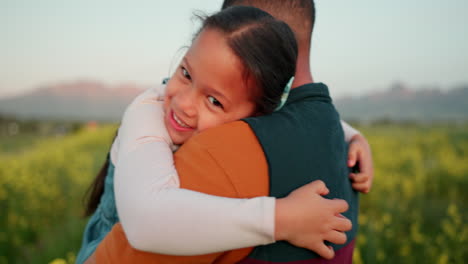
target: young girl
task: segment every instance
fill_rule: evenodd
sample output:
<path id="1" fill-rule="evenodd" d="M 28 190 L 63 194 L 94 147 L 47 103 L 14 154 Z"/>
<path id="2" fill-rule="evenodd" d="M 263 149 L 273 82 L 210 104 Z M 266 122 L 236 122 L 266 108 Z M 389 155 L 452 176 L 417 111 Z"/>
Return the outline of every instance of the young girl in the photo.
<path id="1" fill-rule="evenodd" d="M 295 71 L 297 47 L 294 35 L 286 24 L 275 19 L 261 10 L 250 7 L 232 7 L 207 18 L 177 70 L 167 84 L 164 102 L 160 101 L 163 95 L 162 90 L 150 89 L 135 99 L 124 115 L 118 135 L 113 144 L 109 159 L 101 172 L 101 177 L 107 169 L 107 176 L 96 178 L 94 195 L 88 206 L 88 213 L 95 211 L 86 228 L 82 246 L 76 262 L 81 263 L 86 260 L 113 225 L 120 220 L 130 242 L 135 248 L 146 251 L 177 255 L 196 255 L 275 242 L 275 198 L 263 197 L 248 199 L 231 199 L 212 196 L 179 188 L 178 176 L 173 164 L 172 153 L 174 146 L 182 144 L 195 134 L 211 127 L 253 115 L 268 114 L 281 107 L 283 92 L 288 89 Z M 96 184 L 105 180 L 103 191 Z M 115 167 L 115 187 L 112 184 Z"/>

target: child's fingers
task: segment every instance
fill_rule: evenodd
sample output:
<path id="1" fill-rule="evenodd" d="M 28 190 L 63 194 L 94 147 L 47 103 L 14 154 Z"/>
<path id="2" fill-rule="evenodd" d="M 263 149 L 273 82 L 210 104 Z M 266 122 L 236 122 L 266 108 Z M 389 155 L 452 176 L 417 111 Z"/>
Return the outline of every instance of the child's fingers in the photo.
<path id="1" fill-rule="evenodd" d="M 329 232 L 324 236 L 324 240 L 328 241 L 335 244 L 342 244 L 346 243 L 347 239 L 346 233 L 333 230 Z"/>
<path id="2" fill-rule="evenodd" d="M 370 155 L 368 160 L 366 160 L 365 164 L 363 164 L 361 169 L 361 173 L 367 177 L 367 181 L 369 181 L 369 185 L 372 186 L 372 184 L 374 172 L 371 157 L 370 159 Z"/>
<path id="3" fill-rule="evenodd" d="M 310 187 L 312 190 L 314 192 L 320 195 L 326 195 L 329 193 L 329 189 L 326 186 L 324 182 L 320 180 L 316 180 L 311 183 L 309 183 Z"/>
<path id="4" fill-rule="evenodd" d="M 323 243 L 320 246 L 320 247 L 312 249 L 314 251 L 318 254 L 325 259 L 331 259 L 334 257 L 335 253 L 332 247 L 330 246 L 328 246 Z"/>
<path id="5" fill-rule="evenodd" d="M 370 183 L 368 182 L 364 182 L 366 183 L 354 183 L 352 184 L 352 188 L 358 191 L 366 194 L 367 193 L 370 191 Z"/>
<path id="6" fill-rule="evenodd" d="M 360 172 L 369 174 L 373 173 L 373 169 L 372 160 L 370 154 L 366 155 L 360 155 L 362 156 L 361 158 L 362 162 L 360 162 L 359 167 Z"/>
<path id="7" fill-rule="evenodd" d="M 338 214 L 333 220 L 331 226 L 332 224 L 333 229 L 339 231 L 344 232 L 348 231 L 352 229 L 352 222 L 348 219 L 343 216 L 344 215 Z"/>
<path id="8" fill-rule="evenodd" d="M 354 167 L 356 163 L 358 157 L 358 153 L 359 149 L 356 145 L 351 142 L 350 145 L 348 152 L 348 167 Z"/>
<path id="9" fill-rule="evenodd" d="M 362 183 L 368 181 L 370 177 L 370 175 L 366 173 L 350 173 L 349 177 L 352 181 L 354 183 Z"/>
<path id="10" fill-rule="evenodd" d="M 348 204 L 345 200 L 339 199 L 333 198 L 335 199 L 329 200 L 329 203 L 331 203 L 329 208 L 333 208 L 331 209 L 335 212 L 334 215 L 336 215 L 345 212 L 349 209 L 349 205 Z"/>
<path id="11" fill-rule="evenodd" d="M 353 188 L 361 192 L 367 193 L 370 191 L 372 184 L 372 175 L 373 173 L 371 169 L 370 172 L 352 173 L 351 172 L 349 178 L 351 179 Z"/>

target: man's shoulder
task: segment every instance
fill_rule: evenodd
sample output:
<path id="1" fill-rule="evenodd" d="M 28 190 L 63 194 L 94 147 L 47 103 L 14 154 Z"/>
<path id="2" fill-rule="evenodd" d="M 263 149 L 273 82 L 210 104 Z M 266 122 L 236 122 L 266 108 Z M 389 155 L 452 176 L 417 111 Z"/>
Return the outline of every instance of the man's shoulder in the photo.
<path id="1" fill-rule="evenodd" d="M 268 167 L 263 150 L 256 138 L 256 136 L 246 123 L 241 121 L 236 121 L 204 131 L 188 140 L 176 153 L 175 159 L 178 172 L 181 164 L 190 171 L 198 171 L 197 175 L 201 177 L 207 177 L 211 179 L 218 179 L 222 178 L 228 180 L 234 187 L 239 197 L 253 197 L 268 194 Z M 181 174 L 181 182 L 183 182 L 182 178 Z"/>
<path id="2" fill-rule="evenodd" d="M 304 125 L 314 127 L 318 125 L 322 128 L 324 125 L 335 126 L 337 121 L 339 121 L 339 116 L 333 104 L 326 85 L 322 83 L 310 83 L 293 89 L 290 94 L 286 104 L 280 111 L 274 112 L 270 115 L 264 116 L 246 118 L 245 120 L 257 134 L 262 130 L 270 131 L 274 127 L 278 128 L 279 127 L 288 130 L 294 128 L 298 130 L 305 128 Z"/>
<path id="3" fill-rule="evenodd" d="M 238 148 L 240 146 L 247 147 L 251 147 L 259 144 L 254 133 L 251 129 L 248 124 L 242 121 L 235 121 L 212 128 L 208 129 L 193 137 L 185 144 L 193 142 L 202 145 L 207 149 L 214 149 L 219 148 L 234 147 Z"/>
<path id="4" fill-rule="evenodd" d="M 266 143 L 264 138 L 270 138 L 276 142 L 280 141 L 286 144 L 296 144 L 302 142 L 316 141 L 320 142 L 326 139 L 344 139 L 339 115 L 331 102 L 317 98 L 307 99 L 307 98 L 287 105 L 280 111 L 267 116 L 247 118 L 245 120 L 252 129 L 264 147 Z"/>
<path id="5" fill-rule="evenodd" d="M 192 156 L 196 155 L 203 156 L 207 159 L 213 160 L 224 167 L 232 167 L 242 163 L 242 166 L 249 166 L 255 161 L 260 161 L 264 159 L 264 156 L 262 148 L 255 134 L 249 126 L 248 124 L 242 121 L 236 121 L 206 130 L 194 136 L 184 143 L 176 155 L 183 155 L 184 152 L 189 152 Z"/>

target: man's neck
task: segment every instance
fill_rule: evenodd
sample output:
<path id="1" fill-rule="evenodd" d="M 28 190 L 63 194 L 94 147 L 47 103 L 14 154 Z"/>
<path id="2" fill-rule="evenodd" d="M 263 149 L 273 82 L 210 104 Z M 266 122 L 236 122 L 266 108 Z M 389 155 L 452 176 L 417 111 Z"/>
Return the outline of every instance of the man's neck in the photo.
<path id="1" fill-rule="evenodd" d="M 310 67 L 310 63 L 309 59 L 310 57 L 308 52 L 299 52 L 296 67 L 296 71 L 294 81 L 291 88 L 295 88 L 301 86 L 305 84 L 312 83 L 314 82 L 311 72 Z"/>

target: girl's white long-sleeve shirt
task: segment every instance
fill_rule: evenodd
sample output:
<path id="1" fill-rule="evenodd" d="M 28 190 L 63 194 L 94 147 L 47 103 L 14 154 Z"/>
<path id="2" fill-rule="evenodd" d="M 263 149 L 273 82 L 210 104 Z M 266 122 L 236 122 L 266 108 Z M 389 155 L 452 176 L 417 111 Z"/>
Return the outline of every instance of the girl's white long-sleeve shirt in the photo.
<path id="1" fill-rule="evenodd" d="M 248 199 L 239 199 L 214 196 L 180 188 L 179 178 L 174 165 L 172 152 L 175 148 L 165 128 L 162 96 L 164 86 L 149 89 L 136 98 L 126 109 L 118 134 L 111 148 L 111 160 L 116 166 L 114 184 L 116 205 L 122 226 L 131 245 L 138 250 L 173 255 L 197 255 L 267 244 L 274 242 L 275 199 L 271 197 L 260 197 Z M 347 141 L 358 132 L 346 123 L 342 122 Z"/>

